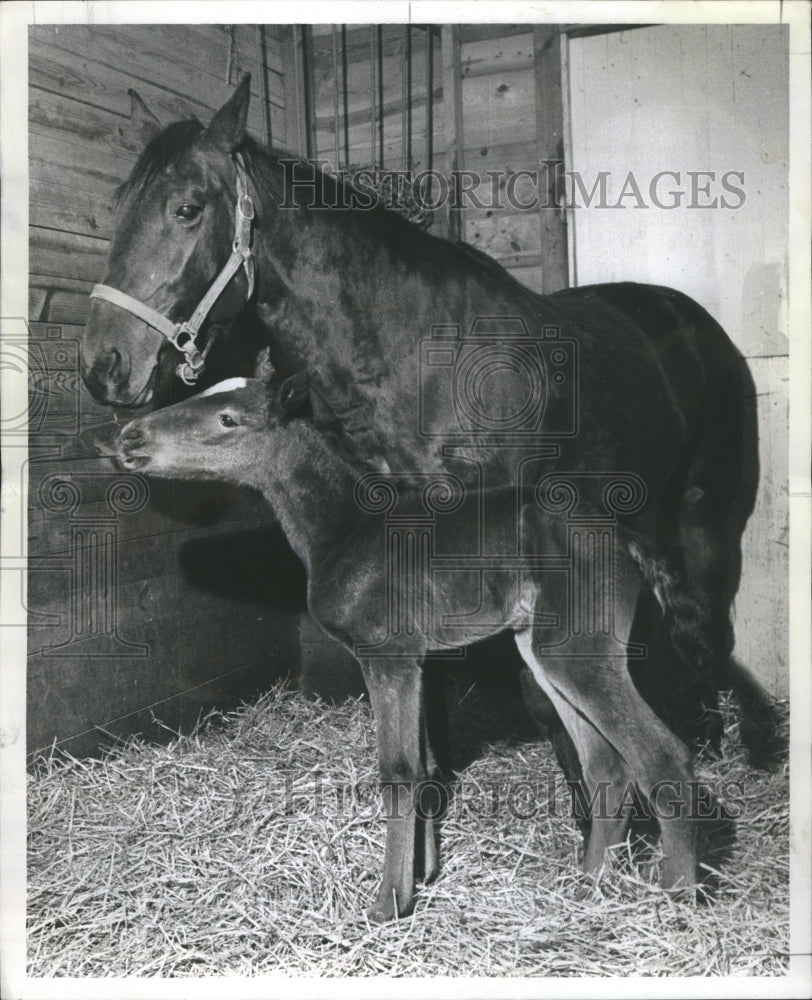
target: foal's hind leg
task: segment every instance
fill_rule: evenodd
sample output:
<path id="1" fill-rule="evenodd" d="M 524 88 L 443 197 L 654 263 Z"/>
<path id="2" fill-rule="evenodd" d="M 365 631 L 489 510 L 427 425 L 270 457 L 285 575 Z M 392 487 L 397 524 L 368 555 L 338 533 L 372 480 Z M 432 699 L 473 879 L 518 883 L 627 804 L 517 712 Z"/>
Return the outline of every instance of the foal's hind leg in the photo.
<path id="1" fill-rule="evenodd" d="M 520 649 L 542 685 L 559 708 L 565 721 L 578 717 L 585 718 L 626 763 L 629 777 L 635 781 L 646 801 L 657 800 L 660 782 L 667 781 L 671 801 L 675 807 L 659 816 L 664 856 L 663 883 L 667 888 L 692 886 L 696 877 L 696 850 L 694 825 L 689 819 L 691 768 L 690 752 L 657 718 L 638 694 L 629 676 L 625 661 L 621 658 L 614 660 L 597 656 L 581 659 L 567 659 L 550 656 L 548 650 L 535 650 L 531 632 L 527 631 L 516 636 Z M 617 825 L 602 827 L 593 822 L 597 839 L 591 840 L 585 864 L 595 870 L 602 862 L 603 851 L 625 828 L 625 821 L 616 820 Z M 585 736 L 581 727 L 584 755 L 592 758 L 590 782 L 607 779 L 606 771 L 601 772 L 600 745 L 594 736 Z M 618 789 L 615 779 L 610 787 Z"/>
<path id="2" fill-rule="evenodd" d="M 589 719 L 580 712 L 548 682 L 538 657 L 532 649 L 531 633 L 527 631 L 516 635 L 517 645 L 528 666 L 539 679 L 538 684 L 550 698 L 564 726 L 571 745 L 578 753 L 576 777 L 566 776 L 573 793 L 573 813 L 585 839 L 584 869 L 588 874 L 598 875 L 604 864 L 607 850 L 623 841 L 628 827 L 628 821 L 622 810 L 624 792 L 632 780 L 624 760 Z"/>
<path id="3" fill-rule="evenodd" d="M 427 778 L 423 741 L 425 727 L 422 721 L 421 669 L 419 660 L 406 657 L 360 661 L 369 692 L 376 721 L 379 767 L 386 818 L 386 843 L 382 881 L 375 901 L 368 911 L 370 919 L 379 922 L 410 913 L 414 904 L 416 815 L 412 800 L 418 785 Z M 424 866 L 432 873 L 437 869 L 433 825 L 428 819 L 425 823 Z"/>
<path id="4" fill-rule="evenodd" d="M 602 869 L 609 849 L 623 842 L 630 822 L 624 810 L 624 796 L 633 780 L 623 759 L 593 724 L 556 693 L 552 698 L 574 744 L 580 751 L 582 778 L 578 783 L 569 782 L 573 792 L 573 808 L 576 819 L 582 826 L 585 838 L 584 871 L 595 876 Z"/>

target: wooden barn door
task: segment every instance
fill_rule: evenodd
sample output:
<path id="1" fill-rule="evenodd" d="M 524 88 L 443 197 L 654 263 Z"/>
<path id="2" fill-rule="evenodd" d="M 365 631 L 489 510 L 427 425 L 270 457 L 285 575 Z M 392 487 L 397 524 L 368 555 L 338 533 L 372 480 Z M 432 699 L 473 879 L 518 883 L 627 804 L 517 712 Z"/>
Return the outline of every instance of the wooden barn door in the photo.
<path id="1" fill-rule="evenodd" d="M 757 506 L 745 534 L 742 585 L 736 604 L 736 650 L 773 694 L 787 694 L 788 607 L 787 486 L 788 386 L 787 296 L 788 246 L 788 32 L 779 26 L 712 26 L 662 26 L 568 41 L 571 164 L 590 193 L 601 171 L 609 172 L 607 205 L 614 204 L 626 186 L 621 208 L 598 207 L 599 190 L 590 206 L 570 210 L 571 276 L 574 284 L 631 279 L 676 287 L 697 299 L 719 321 L 744 355 L 757 387 L 761 474 Z M 651 180 L 666 170 L 654 190 L 662 208 L 652 199 Z M 676 191 L 682 191 L 681 204 L 669 208 Z"/>

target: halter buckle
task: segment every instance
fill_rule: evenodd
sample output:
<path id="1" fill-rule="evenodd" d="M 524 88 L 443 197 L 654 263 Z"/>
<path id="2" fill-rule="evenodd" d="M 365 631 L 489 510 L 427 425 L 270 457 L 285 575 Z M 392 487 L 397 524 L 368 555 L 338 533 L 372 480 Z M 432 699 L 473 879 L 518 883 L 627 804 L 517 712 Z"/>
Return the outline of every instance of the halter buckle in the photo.
<path id="1" fill-rule="evenodd" d="M 248 193 L 239 195 L 237 203 L 237 210 L 244 220 L 250 222 L 254 220 L 255 216 L 255 210 L 252 198 Z"/>

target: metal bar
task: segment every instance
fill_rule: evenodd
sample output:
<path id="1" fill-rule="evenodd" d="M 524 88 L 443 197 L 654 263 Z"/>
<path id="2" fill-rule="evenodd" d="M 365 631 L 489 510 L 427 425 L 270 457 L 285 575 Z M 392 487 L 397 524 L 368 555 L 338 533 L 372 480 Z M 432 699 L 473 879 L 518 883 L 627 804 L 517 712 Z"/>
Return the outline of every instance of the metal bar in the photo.
<path id="1" fill-rule="evenodd" d="M 462 167 L 463 152 L 462 99 L 462 90 L 460 56 L 461 49 L 459 25 L 450 25 L 442 27 L 443 99 L 446 147 L 446 172 L 449 177 L 450 192 L 455 190 L 454 176 Z M 449 239 L 457 242 L 461 241 L 463 227 L 460 209 L 454 207 L 454 196 L 449 199 L 448 219 Z"/>
<path id="2" fill-rule="evenodd" d="M 427 65 L 426 114 L 426 169 L 430 171 L 433 169 L 433 141 L 434 117 L 434 33 L 429 29 L 427 43 Z"/>
<path id="3" fill-rule="evenodd" d="M 383 68 L 383 31 L 382 26 L 378 25 L 376 29 L 377 33 L 377 75 L 378 97 L 378 136 L 379 154 L 378 159 L 379 165 L 382 169 L 384 165 L 384 91 Z"/>
<path id="4" fill-rule="evenodd" d="M 345 25 L 341 25 L 341 46 L 343 109 L 344 143 L 345 167 L 349 167 L 350 159 L 349 132 L 348 80 L 347 30 Z"/>
<path id="5" fill-rule="evenodd" d="M 402 75 L 401 82 L 401 118 L 402 140 L 402 169 L 410 172 L 412 165 L 412 48 L 411 25 L 407 24 L 403 30 Z"/>
<path id="6" fill-rule="evenodd" d="M 335 161 L 334 168 L 337 172 L 340 167 L 339 110 L 338 56 L 338 39 L 337 30 L 335 25 L 331 25 L 332 56 L 333 78 L 333 107 L 334 151 Z"/>
<path id="7" fill-rule="evenodd" d="M 377 58 L 377 44 L 376 39 L 377 31 L 376 27 L 372 25 L 371 30 L 370 65 L 370 92 L 371 96 L 370 119 L 370 165 L 373 169 L 377 169 L 376 146 L 376 114 L 377 92 L 376 76 Z"/>
<path id="8" fill-rule="evenodd" d="M 259 51 L 259 58 L 262 81 L 263 119 L 264 142 L 267 147 L 271 146 L 273 141 L 271 112 L 268 75 L 267 45 L 264 25 L 257 25 L 257 32 Z"/>
<path id="9" fill-rule="evenodd" d="M 285 146 L 301 155 L 303 147 L 302 77 L 299 58 L 300 36 L 297 26 L 291 25 L 285 29 L 286 43 L 283 48 L 283 75 L 285 99 Z"/>
<path id="10" fill-rule="evenodd" d="M 302 69 L 304 96 L 305 139 L 305 151 L 307 159 L 313 159 L 317 154 L 314 118 L 313 93 L 314 95 L 313 73 L 312 29 L 310 25 L 301 25 L 302 54 Z"/>
<path id="11" fill-rule="evenodd" d="M 408 26 L 404 26 L 402 33 L 401 60 L 400 101 L 401 152 L 401 170 L 405 171 L 407 167 L 407 104 L 408 100 L 407 81 L 407 38 Z"/>

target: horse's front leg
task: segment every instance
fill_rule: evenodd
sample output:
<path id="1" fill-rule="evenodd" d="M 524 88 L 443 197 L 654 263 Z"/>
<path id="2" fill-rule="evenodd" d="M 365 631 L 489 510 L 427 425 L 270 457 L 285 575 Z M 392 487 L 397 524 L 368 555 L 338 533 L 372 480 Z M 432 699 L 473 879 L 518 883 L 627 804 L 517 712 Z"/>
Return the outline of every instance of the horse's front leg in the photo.
<path id="1" fill-rule="evenodd" d="M 427 777 L 421 737 L 423 733 L 420 660 L 412 658 L 365 659 L 361 664 L 376 720 L 379 768 L 386 819 L 386 845 L 382 880 L 375 902 L 367 911 L 371 920 L 380 922 L 410 913 L 414 900 L 416 815 L 414 807 L 414 796 L 419 784 Z M 427 829 L 426 836 L 432 838 L 432 848 L 425 851 L 427 865 L 432 869 L 437 865 L 433 850 L 433 830 Z"/>

